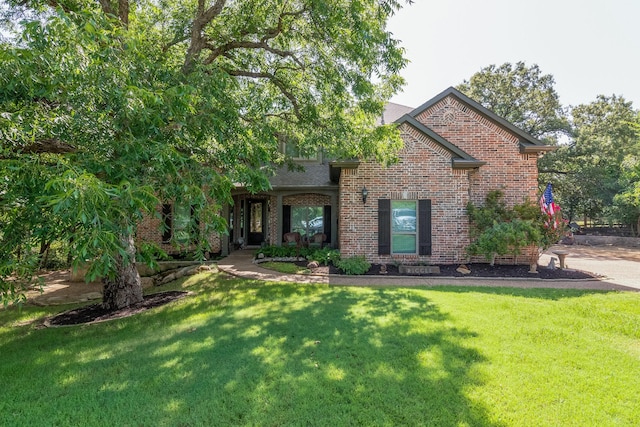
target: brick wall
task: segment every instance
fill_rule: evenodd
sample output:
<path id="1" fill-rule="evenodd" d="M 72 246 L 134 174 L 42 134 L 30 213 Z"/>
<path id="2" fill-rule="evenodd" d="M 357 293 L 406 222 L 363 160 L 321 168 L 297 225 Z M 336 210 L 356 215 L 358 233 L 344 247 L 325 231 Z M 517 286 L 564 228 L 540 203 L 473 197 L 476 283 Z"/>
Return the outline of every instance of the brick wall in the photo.
<path id="1" fill-rule="evenodd" d="M 537 155 L 520 154 L 518 138 L 459 101 L 453 97 L 447 97 L 420 114 L 416 119 L 458 147 L 479 160 L 488 162 L 472 175 L 471 184 L 471 201 L 476 204 L 483 203 L 488 192 L 492 190 L 501 189 L 505 195 L 505 201 L 510 205 L 522 203 L 528 199 L 535 200 L 538 192 L 538 184 Z"/>
<path id="2" fill-rule="evenodd" d="M 469 243 L 469 229 L 465 205 L 470 201 L 476 204 L 484 203 L 485 196 L 490 190 L 501 189 L 505 194 L 505 200 L 510 205 L 537 198 L 537 156 L 520 154 L 517 138 L 449 96 L 421 114 L 417 119 L 458 147 L 477 159 L 488 163 L 478 169 L 456 170 L 451 167 L 451 154 L 439 144 L 406 124 L 400 128 L 405 145 L 400 154 L 400 163 L 385 168 L 374 162 L 363 162 L 355 169 L 343 169 L 340 182 L 340 201 L 339 244 L 342 256 L 365 255 L 370 262 L 379 263 L 404 262 L 456 263 L 467 261 L 465 250 Z M 407 255 L 378 255 L 378 199 L 407 200 L 430 199 L 432 204 L 432 256 Z M 369 194 L 366 205 L 362 201 L 361 190 L 365 185 Z"/>
<path id="3" fill-rule="evenodd" d="M 137 228 L 136 238 L 136 242 L 140 242 L 153 243 L 157 245 L 169 254 L 174 254 L 182 252 L 186 249 L 182 248 L 178 248 L 170 243 L 163 243 L 162 238 L 162 205 L 158 205 L 155 210 L 154 214 L 145 216 Z M 210 252 L 215 254 L 221 252 L 221 237 L 216 233 L 210 233 L 207 238 L 211 248 Z M 200 224 L 201 231 L 204 228 L 204 224 Z"/>

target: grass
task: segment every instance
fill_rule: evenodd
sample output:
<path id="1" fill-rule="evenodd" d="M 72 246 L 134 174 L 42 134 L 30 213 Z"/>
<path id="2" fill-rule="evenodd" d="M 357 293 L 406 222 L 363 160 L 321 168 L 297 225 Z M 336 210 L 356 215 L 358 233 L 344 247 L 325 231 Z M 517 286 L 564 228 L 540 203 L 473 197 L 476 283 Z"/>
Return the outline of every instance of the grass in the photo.
<path id="1" fill-rule="evenodd" d="M 308 274 L 312 272 L 308 268 L 296 265 L 295 263 L 289 262 L 280 262 L 268 261 L 260 264 L 263 268 L 287 274 Z"/>
<path id="2" fill-rule="evenodd" d="M 233 279 L 220 275 L 199 275 L 171 286 L 191 289 L 196 294 L 181 301 L 126 319 L 94 325 L 41 330 L 35 320 L 65 308 L 34 307 L 0 310 L 0 425 L 57 425 L 64 426 L 139 425 L 178 426 L 221 425 L 290 425 L 581 426 L 640 425 L 640 417 L 640 294 L 553 290 L 448 287 L 432 288 L 358 288 L 270 283 Z"/>

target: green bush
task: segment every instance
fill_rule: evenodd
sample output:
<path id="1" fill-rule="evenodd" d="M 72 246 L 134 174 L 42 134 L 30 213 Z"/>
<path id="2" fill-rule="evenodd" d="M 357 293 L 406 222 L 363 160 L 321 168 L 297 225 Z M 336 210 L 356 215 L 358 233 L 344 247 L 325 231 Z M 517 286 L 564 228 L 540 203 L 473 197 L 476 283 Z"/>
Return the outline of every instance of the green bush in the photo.
<path id="1" fill-rule="evenodd" d="M 542 234 L 539 228 L 530 220 L 513 219 L 511 222 L 494 222 L 493 226 L 485 230 L 467 249 L 470 255 L 484 255 L 487 260 L 493 265 L 496 256 L 510 254 L 515 255 L 519 255 L 523 249 L 532 245 L 537 245 L 541 238 Z"/>
<path id="2" fill-rule="evenodd" d="M 330 264 L 336 265 L 336 262 L 340 260 L 340 254 L 339 250 L 333 249 L 326 247 L 327 248 L 317 249 L 310 253 L 307 257 L 307 259 L 317 262 L 326 266 Z"/>
<path id="3" fill-rule="evenodd" d="M 270 245 L 262 248 L 256 251 L 256 256 L 262 253 L 265 257 L 272 258 L 284 258 L 300 256 L 308 259 L 308 257 L 316 250 L 310 248 L 285 245 L 281 246 L 274 245 Z"/>
<path id="4" fill-rule="evenodd" d="M 348 275 L 361 275 L 367 272 L 371 268 L 371 264 L 367 262 L 364 256 L 354 256 L 347 258 L 338 260 L 334 265 Z"/>
<path id="5" fill-rule="evenodd" d="M 326 247 L 321 249 L 315 248 L 300 247 L 284 245 L 280 246 L 272 245 L 261 248 L 256 251 L 256 256 L 262 254 L 268 258 L 285 258 L 294 257 L 297 255 L 313 261 L 326 265 L 332 262 L 335 266 L 335 262 L 340 259 L 340 251 Z"/>
<path id="6" fill-rule="evenodd" d="M 549 219 L 541 212 L 540 207 L 530 201 L 509 208 L 505 205 L 503 192 L 495 189 L 487 195 L 484 206 L 474 206 L 471 202 L 466 206 L 470 222 L 470 232 L 473 242 L 467 248 L 467 253 L 471 255 L 483 255 L 492 264 L 497 255 L 520 255 L 523 248 L 532 247 L 546 249 L 558 241 L 563 236 L 565 225 L 558 212 L 558 228 L 549 227 L 544 221 Z M 536 254 L 531 254 L 532 258 L 540 252 L 536 250 Z"/>

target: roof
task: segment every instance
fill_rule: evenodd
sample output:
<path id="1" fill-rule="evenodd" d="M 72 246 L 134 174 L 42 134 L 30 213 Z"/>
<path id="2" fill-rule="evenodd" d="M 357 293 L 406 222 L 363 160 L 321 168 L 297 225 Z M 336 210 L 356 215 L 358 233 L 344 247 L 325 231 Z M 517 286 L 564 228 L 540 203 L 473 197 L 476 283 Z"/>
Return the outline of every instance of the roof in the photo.
<path id="1" fill-rule="evenodd" d="M 325 162 L 319 163 L 309 162 L 305 162 L 301 165 L 304 167 L 304 171 L 290 171 L 286 166 L 279 169 L 277 173 L 272 177 L 269 180 L 273 188 L 283 189 L 288 187 L 295 188 L 307 187 L 314 188 L 329 186 L 335 186 L 335 183 L 331 181 L 329 164 Z"/>
<path id="2" fill-rule="evenodd" d="M 555 150 L 555 147 L 547 145 L 541 141 L 529 134 L 465 95 L 453 87 L 450 87 L 420 106 L 408 113 L 411 117 L 416 117 L 426 110 L 449 96 L 453 96 L 459 101 L 484 116 L 495 124 L 518 137 L 520 145 L 520 151 L 524 153 L 536 153 Z"/>
<path id="3" fill-rule="evenodd" d="M 400 104 L 389 102 L 385 106 L 381 120 L 380 125 L 389 124 L 394 122 L 404 115 L 409 113 L 414 110 L 414 107 L 405 106 Z"/>
<path id="4" fill-rule="evenodd" d="M 406 124 L 433 140 L 452 154 L 452 167 L 458 169 L 477 168 L 487 163 L 475 158 L 420 122 L 415 118 L 423 112 L 447 97 L 451 96 L 502 128 L 515 135 L 519 138 L 520 148 L 521 153 L 537 153 L 554 150 L 556 148 L 546 145 L 531 135 L 505 120 L 454 88 L 450 87 L 417 108 L 389 102 L 385 107 L 380 124 Z M 347 160 L 316 163 L 311 162 L 303 164 L 304 172 L 290 171 L 282 167 L 275 176 L 271 177 L 270 181 L 273 188 L 284 189 L 317 188 L 323 187 L 328 188 L 335 187 L 339 177 L 340 169 L 358 167 L 359 160 Z"/>

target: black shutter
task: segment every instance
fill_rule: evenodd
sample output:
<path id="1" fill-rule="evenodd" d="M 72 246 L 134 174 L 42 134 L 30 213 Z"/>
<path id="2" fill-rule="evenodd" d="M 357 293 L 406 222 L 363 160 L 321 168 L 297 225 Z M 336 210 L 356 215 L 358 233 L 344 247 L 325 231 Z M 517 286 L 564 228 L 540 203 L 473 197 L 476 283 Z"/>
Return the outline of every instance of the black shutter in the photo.
<path id="1" fill-rule="evenodd" d="M 391 232 L 390 228 L 391 224 L 391 199 L 378 199 L 378 255 L 388 255 L 391 251 Z"/>
<path id="2" fill-rule="evenodd" d="M 283 230 L 283 234 L 285 234 L 291 231 L 291 206 L 289 205 L 283 205 L 282 210 L 282 218 Z M 283 238 L 283 236 L 281 236 L 281 241 Z"/>
<path id="3" fill-rule="evenodd" d="M 331 226 L 332 228 L 331 219 L 331 206 L 329 205 L 325 205 L 324 207 L 323 218 L 323 232 L 326 236 L 326 240 L 325 243 L 331 243 Z"/>
<path id="4" fill-rule="evenodd" d="M 418 208 L 419 220 L 418 224 L 419 230 L 419 255 L 432 255 L 431 216 L 431 200 L 419 200 Z"/>
<path id="5" fill-rule="evenodd" d="M 162 238 L 162 243 L 170 243 L 172 236 L 172 204 L 162 204 L 162 219 L 163 223 Z"/>

